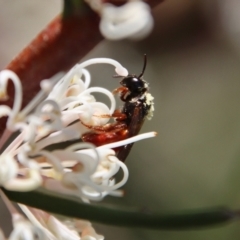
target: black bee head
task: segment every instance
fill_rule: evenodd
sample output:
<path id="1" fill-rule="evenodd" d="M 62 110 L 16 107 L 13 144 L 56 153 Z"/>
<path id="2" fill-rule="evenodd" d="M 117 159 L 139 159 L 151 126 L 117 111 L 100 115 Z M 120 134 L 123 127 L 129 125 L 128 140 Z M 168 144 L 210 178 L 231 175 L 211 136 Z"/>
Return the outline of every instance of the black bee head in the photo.
<path id="1" fill-rule="evenodd" d="M 140 78 L 134 75 L 130 75 L 126 77 L 121 80 L 120 84 L 125 87 L 128 88 L 131 93 L 139 94 L 146 90 L 146 82 Z"/>
<path id="2" fill-rule="evenodd" d="M 128 89 L 128 92 L 122 96 L 122 100 L 128 101 L 137 97 L 141 97 L 148 89 L 148 84 L 142 78 L 143 75 L 146 67 L 147 62 L 147 58 L 145 53 L 144 58 L 144 63 L 142 71 L 140 75 L 139 76 L 135 75 L 129 75 L 121 80 L 120 84 L 124 87 Z"/>

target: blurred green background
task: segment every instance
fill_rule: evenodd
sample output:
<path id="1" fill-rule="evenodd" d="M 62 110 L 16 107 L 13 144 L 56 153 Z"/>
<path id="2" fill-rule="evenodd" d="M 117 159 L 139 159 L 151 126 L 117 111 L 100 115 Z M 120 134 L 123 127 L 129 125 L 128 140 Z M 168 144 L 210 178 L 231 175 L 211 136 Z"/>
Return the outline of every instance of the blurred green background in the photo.
<path id="1" fill-rule="evenodd" d="M 144 78 L 150 83 L 151 92 L 155 98 L 155 114 L 152 120 L 145 123 L 142 132 L 157 131 L 158 135 L 156 138 L 136 143 L 127 161 L 130 173 L 129 181 L 125 187 L 126 195 L 121 199 L 106 199 L 112 203 L 125 205 L 145 207 L 152 210 L 176 210 L 226 205 L 232 208 L 240 208 L 240 191 L 239 187 L 240 175 L 240 80 L 239 36 L 240 30 L 240 2 L 233 0 L 194 0 L 164 0 L 166 1 L 154 9 L 155 25 L 153 33 L 146 39 L 140 42 L 128 41 L 122 41 L 116 42 L 104 41 L 85 57 L 85 59 L 96 57 L 110 57 L 119 61 L 132 73 L 141 73 L 144 52 L 148 57 L 148 63 Z M 27 0 L 15 1 L 0 0 L 0 68 L 2 69 L 61 9 L 61 0 Z M 132 229 L 112 227 L 95 224 L 98 232 L 103 234 L 107 239 L 121 240 L 146 239 L 177 240 L 240 239 L 240 221 L 226 226 L 201 230 L 183 231 L 153 231 L 142 229 Z M 114 68 L 100 65 L 89 68 L 93 78 L 93 85 L 98 85 L 112 89 L 118 87 L 118 80 L 112 78 Z M 1 209 L 0 225 L 5 224 L 5 229 L 9 232 L 9 225 L 3 216 L 8 215 L 5 209 Z"/>

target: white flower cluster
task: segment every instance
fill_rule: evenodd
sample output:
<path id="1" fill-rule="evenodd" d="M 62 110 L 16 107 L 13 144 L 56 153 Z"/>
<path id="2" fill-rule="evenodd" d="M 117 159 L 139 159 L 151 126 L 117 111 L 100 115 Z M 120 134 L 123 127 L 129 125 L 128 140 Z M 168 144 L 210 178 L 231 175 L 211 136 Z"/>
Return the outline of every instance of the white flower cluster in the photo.
<path id="1" fill-rule="evenodd" d="M 121 141 L 105 145 L 95 148 L 93 144 L 80 142 L 71 145 L 63 149 L 56 148 L 50 151 L 49 146 L 63 142 L 81 139 L 82 135 L 90 130 L 85 126 L 98 126 L 105 125 L 116 108 L 115 99 L 112 93 L 106 89 L 99 87 L 89 87 L 91 79 L 89 72 L 84 68 L 92 64 L 103 63 L 112 64 L 115 68 L 116 73 L 122 76 L 127 76 L 128 72 L 123 66 L 114 60 L 105 58 L 98 58 L 89 60 L 75 66 L 64 76 L 57 83 L 58 75 L 52 78 L 41 82 L 41 91 L 25 109 L 21 110 L 22 96 L 21 84 L 17 75 L 13 72 L 9 70 L 3 70 L 0 74 L 0 89 L 1 97 L 7 97 L 7 92 L 6 92 L 8 81 L 12 81 L 15 88 L 15 99 L 12 109 L 4 105 L 0 106 L 0 116 L 8 116 L 7 129 L 12 132 L 19 131 L 20 133 L 4 151 L 0 157 L 0 184 L 9 190 L 26 191 L 32 190 L 40 186 L 65 194 L 74 195 L 81 198 L 85 202 L 92 200 L 100 200 L 107 195 L 121 196 L 123 192 L 118 189 L 125 184 L 128 178 L 128 170 L 125 164 L 118 160 L 113 149 L 142 139 L 155 136 L 154 132 L 140 135 Z M 111 103 L 110 107 L 101 102 L 98 102 L 92 94 L 95 92 L 101 93 L 107 95 Z M 121 168 L 123 172 L 123 179 L 119 182 L 115 182 L 113 177 Z"/>
<path id="2" fill-rule="evenodd" d="M 130 0 L 122 6 L 118 7 L 108 3 L 105 3 L 101 0 L 85 0 L 91 7 L 94 11 L 98 12 L 101 16 L 100 26 L 100 30 L 102 34 L 106 39 L 115 40 L 119 40 L 127 38 L 136 39 L 136 40 L 141 39 L 147 36 L 151 32 L 153 28 L 154 22 L 153 18 L 151 14 L 151 10 L 147 3 L 140 0 Z"/>
<path id="3" fill-rule="evenodd" d="M 34 190 L 40 186 L 65 194 L 75 195 L 86 202 L 93 200 L 99 201 L 107 195 L 122 196 L 122 191 L 118 189 L 125 184 L 128 178 L 128 170 L 125 164 L 118 159 L 113 149 L 136 141 L 155 136 L 155 132 L 142 134 L 120 141 L 96 147 L 92 144 L 84 142 L 80 142 L 82 134 L 89 132 L 88 126 L 104 126 L 109 120 L 116 107 L 115 99 L 112 93 L 106 89 L 99 87 L 89 87 L 91 80 L 91 76 L 85 68 L 91 64 L 106 63 L 114 65 L 117 75 L 128 76 L 128 71 L 114 60 L 105 58 L 98 58 L 89 60 L 75 66 L 64 76 L 57 75 L 50 79 L 41 81 L 41 92 L 21 111 L 22 99 L 22 88 L 20 80 L 16 74 L 9 70 L 0 71 L 0 99 L 7 99 L 7 86 L 9 81 L 13 82 L 15 90 L 15 96 L 12 109 L 5 105 L 0 105 L 0 116 L 8 116 L 6 131 L 10 135 L 17 131 L 18 135 L 0 155 L 0 185 L 9 190 L 26 191 Z M 17 211 L 13 210 L 10 202 L 0 190 L 2 196 L 12 216 L 14 229 L 9 238 L 11 240 L 24 239 L 29 240 L 36 239 L 48 239 L 52 240 L 63 239 L 102 240 L 103 236 L 97 234 L 89 222 L 81 220 L 70 220 L 68 224 L 45 212 L 20 205 L 28 220 Z M 104 94 L 110 99 L 110 107 L 103 103 L 97 101 L 92 93 L 96 92 Z M 80 140 L 64 149 L 56 147 L 50 151 L 49 146 L 73 140 Z M 121 168 L 123 172 L 123 177 L 121 181 L 115 183 L 114 176 Z M 0 240 L 6 239 L 0 230 Z M 5 134 L 0 142 L 4 142 Z"/>
<path id="4" fill-rule="evenodd" d="M 0 189 L 0 195 L 7 207 L 12 216 L 12 220 L 13 230 L 9 236 L 8 240 L 102 240 L 105 238 L 101 235 L 97 234 L 89 221 L 82 220 L 78 219 L 60 219 L 48 213 L 38 209 L 31 208 L 21 204 L 19 206 L 26 216 L 23 216 L 13 205 L 8 199 Z M 7 240 L 2 230 L 0 228 L 0 240 Z"/>

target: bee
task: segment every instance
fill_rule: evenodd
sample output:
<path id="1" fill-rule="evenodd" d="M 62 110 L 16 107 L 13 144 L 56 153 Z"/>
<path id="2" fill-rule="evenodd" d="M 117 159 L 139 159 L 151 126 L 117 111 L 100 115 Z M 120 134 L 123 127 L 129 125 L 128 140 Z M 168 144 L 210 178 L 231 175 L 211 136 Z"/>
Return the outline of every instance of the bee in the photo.
<path id="1" fill-rule="evenodd" d="M 111 117 L 115 118 L 115 122 L 101 126 L 93 127 L 86 125 L 93 130 L 87 133 L 82 136 L 82 140 L 85 142 L 90 142 L 98 146 L 118 141 L 132 137 L 138 134 L 146 118 L 151 119 L 154 109 L 153 97 L 149 92 L 149 85 L 143 78 L 147 63 L 147 57 L 145 53 L 144 58 L 144 62 L 142 70 L 139 76 L 134 74 L 130 74 L 125 77 L 117 75 L 113 77 L 124 77 L 120 82 L 121 86 L 113 91 L 114 94 L 118 93 L 120 95 L 120 99 L 124 102 L 124 104 L 121 110 L 116 110 Z M 124 162 L 128 155 L 133 145 L 133 143 L 115 149 L 117 158 Z"/>

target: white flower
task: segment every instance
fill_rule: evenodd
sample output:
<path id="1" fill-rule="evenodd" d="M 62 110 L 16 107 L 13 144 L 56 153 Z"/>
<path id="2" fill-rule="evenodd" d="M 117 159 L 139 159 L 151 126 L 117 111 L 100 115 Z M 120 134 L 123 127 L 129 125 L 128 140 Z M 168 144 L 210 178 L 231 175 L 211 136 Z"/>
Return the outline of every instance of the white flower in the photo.
<path id="1" fill-rule="evenodd" d="M 99 87 L 90 87 L 91 78 L 90 73 L 84 68 L 92 64 L 105 63 L 114 65 L 117 75 L 127 76 L 129 72 L 113 59 L 100 58 L 89 60 L 75 66 L 64 76 L 58 74 L 52 78 L 41 82 L 42 91 L 21 111 L 22 93 L 20 81 L 16 74 L 7 69 L 0 72 L 0 95 L 5 98 L 7 94 L 6 90 L 8 81 L 13 81 L 15 88 L 15 97 L 12 109 L 6 105 L 0 106 L 0 116 L 8 116 L 7 125 L 7 130 L 11 132 L 20 131 L 19 135 L 10 143 L 0 156 L 0 185 L 9 190 L 26 191 L 34 190 L 40 186 L 50 190 L 79 197 L 85 202 L 102 200 L 107 195 L 122 196 L 121 187 L 127 182 L 129 173 L 126 165 L 117 158 L 114 149 L 147 138 L 155 136 L 154 132 L 142 134 L 120 141 L 96 147 L 92 143 L 80 142 L 82 135 L 95 126 L 103 126 L 108 122 L 116 107 L 115 99 L 112 93 L 106 89 Z M 30 240 L 37 238 L 53 240 L 62 239 L 102 240 L 103 236 L 96 233 L 90 222 L 79 220 L 70 219 L 63 221 L 54 216 L 40 210 L 29 208 L 23 205 L 19 205 L 25 214 L 27 219 L 14 209 L 7 198 L 2 194 L 12 216 L 14 229 L 9 238 L 13 240 L 23 239 Z M 110 107 L 103 103 L 96 100 L 93 94 L 95 92 L 105 94 L 111 101 Z M 120 169 L 123 173 L 123 177 L 119 182 L 115 181 L 114 176 Z M 58 144 L 70 141 L 64 148 Z M 4 235 L 0 233 L 0 239 L 4 239 Z"/>
<path id="2" fill-rule="evenodd" d="M 85 240 L 89 239 L 96 240 L 102 240 L 105 238 L 101 235 L 97 234 L 89 221 L 72 219 L 62 217 L 61 219 L 58 218 L 48 213 L 41 210 L 28 207 L 20 204 L 21 209 L 26 215 L 31 223 L 31 225 L 35 227 L 35 229 L 39 229 L 45 239 L 54 240 L 81 240 L 79 239 Z"/>
<path id="3" fill-rule="evenodd" d="M 108 3 L 104 3 L 100 0 L 86 0 L 93 10 L 99 13 L 101 17 L 100 26 L 100 30 L 102 34 L 106 39 L 115 40 L 119 40 L 127 38 L 136 39 L 141 39 L 147 36 L 152 31 L 154 23 L 153 18 L 151 14 L 151 10 L 147 3 L 140 0 L 128 1 L 123 5 L 119 7 L 113 5 Z"/>
<path id="4" fill-rule="evenodd" d="M 155 133 L 142 134 L 132 138 L 110 144 L 97 147 L 89 143 L 85 143 L 81 142 L 72 144 L 64 149 L 57 145 L 66 141 L 81 140 L 81 136 L 89 131 L 89 127 L 100 126 L 104 126 L 109 120 L 116 108 L 115 98 L 109 90 L 99 87 L 90 87 L 91 78 L 90 73 L 84 68 L 92 64 L 106 63 L 114 66 L 117 74 L 123 76 L 127 76 L 128 72 L 123 66 L 114 60 L 105 58 L 95 58 L 76 65 L 64 76 L 59 79 L 59 75 L 55 76 L 51 79 L 45 80 L 41 83 L 42 90 L 30 103 L 27 107 L 21 110 L 22 92 L 20 81 L 16 74 L 8 70 L 3 70 L 0 74 L 0 91 L 3 97 L 7 95 L 6 89 L 8 81 L 12 80 L 15 87 L 15 98 L 12 110 L 7 106 L 0 106 L 0 116 L 8 115 L 7 128 L 10 131 L 20 131 L 20 133 L 4 151 L 0 157 L 0 184 L 9 190 L 28 191 L 41 186 L 51 190 L 80 197 L 83 201 L 88 202 L 91 200 L 100 200 L 107 195 L 122 196 L 122 191 L 118 189 L 125 184 L 128 178 L 128 170 L 125 164 L 117 159 L 114 148 L 126 145 L 142 139 L 155 136 Z M 109 98 L 111 103 L 109 107 L 105 104 L 96 100 L 92 94 L 96 92 L 104 94 Z M 114 176 L 120 169 L 123 173 L 123 179 L 115 183 Z M 51 150 L 48 149 L 55 143 L 55 149 Z"/>
<path id="5" fill-rule="evenodd" d="M 13 205 L 8 199 L 0 189 L 0 194 L 2 199 L 9 211 L 12 217 L 13 230 L 10 235 L 8 239 L 11 240 L 34 240 L 38 239 L 43 240 L 92 240 L 102 240 L 105 238 L 101 235 L 97 234 L 89 221 L 82 220 L 70 219 L 62 217 L 61 220 L 54 216 L 48 213 L 38 209 L 28 207 L 19 203 L 19 206 L 25 215 L 24 217 Z M 3 233 L 0 228 L 0 240 L 4 240 L 6 239 Z"/>
<path id="6" fill-rule="evenodd" d="M 8 199 L 2 191 L 0 190 L 1 199 L 2 199 L 10 213 L 12 218 L 13 231 L 11 233 L 8 239 L 11 240 L 23 240 L 21 239 L 28 240 L 40 239 L 42 240 L 47 239 L 46 236 L 42 230 L 38 226 L 33 224 L 20 213 L 18 211 Z M 4 240 L 6 239 L 0 228 L 0 240 Z"/>
<path id="7" fill-rule="evenodd" d="M 29 240 L 33 240 L 38 238 L 40 239 L 44 239 L 43 236 L 43 234 L 40 229 L 39 229 L 33 225 L 19 213 L 16 213 L 12 215 L 13 229 L 14 229 L 10 235 L 9 238 L 9 240 L 23 240 L 21 239 Z"/>

